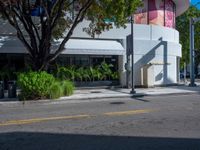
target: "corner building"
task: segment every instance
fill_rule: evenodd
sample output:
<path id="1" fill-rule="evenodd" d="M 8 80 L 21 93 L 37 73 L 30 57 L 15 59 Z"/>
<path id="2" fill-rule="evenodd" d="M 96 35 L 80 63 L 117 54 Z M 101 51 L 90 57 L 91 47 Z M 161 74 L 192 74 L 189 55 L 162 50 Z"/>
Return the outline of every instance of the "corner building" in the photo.
<path id="1" fill-rule="evenodd" d="M 109 56 L 115 56 L 119 72 L 120 72 L 120 81 L 121 85 L 126 86 L 131 83 L 131 76 L 130 72 L 125 69 L 125 64 L 128 63 L 128 66 L 131 66 L 130 54 L 131 52 L 131 40 L 134 44 L 134 71 L 135 85 L 149 87 L 149 86 L 170 85 L 177 84 L 179 81 L 179 65 L 180 59 L 182 55 L 181 46 L 179 42 L 179 32 L 175 29 L 176 23 L 176 17 L 180 15 L 185 12 L 188 8 L 190 4 L 190 0 L 143 0 L 144 5 L 136 11 L 134 15 L 133 36 L 132 40 L 130 35 L 131 31 L 131 24 L 127 24 L 127 28 L 114 28 L 108 32 L 104 32 L 96 38 L 92 40 L 86 40 L 88 43 L 96 45 L 96 50 L 94 47 L 93 52 L 90 50 L 85 51 L 85 53 L 94 55 Z M 78 39 L 80 37 L 85 38 L 89 38 L 85 33 L 81 31 L 83 27 L 88 25 L 87 21 L 84 21 L 76 31 L 73 36 Z M 103 42 L 100 44 L 95 42 Z M 80 52 L 76 52 L 79 53 L 84 53 Z"/>

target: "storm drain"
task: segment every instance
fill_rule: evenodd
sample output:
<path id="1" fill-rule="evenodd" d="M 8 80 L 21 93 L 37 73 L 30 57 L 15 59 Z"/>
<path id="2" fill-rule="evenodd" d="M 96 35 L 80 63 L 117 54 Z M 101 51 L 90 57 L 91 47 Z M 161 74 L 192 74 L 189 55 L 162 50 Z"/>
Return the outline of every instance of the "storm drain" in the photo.
<path id="1" fill-rule="evenodd" d="M 100 91 L 92 91 L 89 93 L 103 93 Z"/>
<path id="2" fill-rule="evenodd" d="M 121 105 L 126 103 L 124 102 L 111 102 L 110 104 L 117 105 Z"/>

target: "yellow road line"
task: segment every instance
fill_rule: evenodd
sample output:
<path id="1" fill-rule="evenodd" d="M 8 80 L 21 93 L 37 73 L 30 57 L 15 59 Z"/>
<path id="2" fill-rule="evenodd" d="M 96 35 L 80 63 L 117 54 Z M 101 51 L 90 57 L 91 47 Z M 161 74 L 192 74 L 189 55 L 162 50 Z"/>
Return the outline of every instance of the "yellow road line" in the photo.
<path id="1" fill-rule="evenodd" d="M 152 112 L 153 110 L 148 109 L 144 109 L 142 110 L 134 110 L 126 111 L 116 112 L 112 112 L 104 113 L 104 115 L 111 116 L 115 116 L 126 115 L 130 115 L 139 114 Z"/>
<path id="2" fill-rule="evenodd" d="M 26 119 L 22 120 L 12 120 L 8 121 L 0 122 L 0 126 L 19 125 L 28 124 L 30 124 L 39 122 L 50 121 L 58 120 L 73 119 L 79 119 L 83 118 L 96 117 L 95 115 L 89 115 L 85 114 L 83 115 L 66 116 L 51 117 L 41 118 Z M 142 109 L 144 110 L 134 110 L 126 111 L 114 112 L 110 112 L 104 113 L 101 115 L 108 116 L 114 116 L 129 115 L 133 115 L 137 114 L 148 113 L 156 110 L 146 109 Z"/>
<path id="3" fill-rule="evenodd" d="M 78 119 L 83 118 L 90 117 L 90 115 L 76 115 L 74 116 L 65 116 L 57 117 L 41 118 L 37 118 L 22 120 L 14 120 L 2 122 L 0 122 L 0 126 L 16 125 L 27 124 L 35 123 L 38 122 L 49 121 L 58 120 L 73 119 Z"/>

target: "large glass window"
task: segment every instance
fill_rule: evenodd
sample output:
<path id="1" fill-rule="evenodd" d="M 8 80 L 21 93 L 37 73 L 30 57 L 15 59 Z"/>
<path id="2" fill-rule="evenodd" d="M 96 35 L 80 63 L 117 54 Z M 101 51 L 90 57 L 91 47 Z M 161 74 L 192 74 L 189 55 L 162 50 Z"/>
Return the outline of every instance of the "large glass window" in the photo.
<path id="1" fill-rule="evenodd" d="M 138 8 L 135 14 L 134 15 L 134 22 L 137 24 L 148 24 L 148 16 L 147 11 L 148 13 L 148 1 L 143 0 L 143 6 Z"/>
<path id="2" fill-rule="evenodd" d="M 150 24 L 164 26 L 172 28 L 175 28 L 175 13 L 176 15 L 175 9 L 175 5 L 173 1 L 171 0 L 143 0 L 143 6 L 137 9 L 137 10 L 134 15 L 134 23 L 139 24 Z"/>
<path id="3" fill-rule="evenodd" d="M 164 26 L 164 0 L 149 0 L 149 24 L 159 25 Z"/>
<path id="4" fill-rule="evenodd" d="M 174 20 L 175 14 L 174 16 L 175 12 L 174 7 L 174 2 L 171 0 L 165 0 L 165 26 L 167 27 L 174 28 L 175 26 L 175 18 Z"/>
<path id="5" fill-rule="evenodd" d="M 82 67 L 95 66 L 99 65 L 103 62 L 105 61 L 107 64 L 111 64 L 114 66 L 111 68 L 113 71 L 117 71 L 118 69 L 118 56 L 113 56 L 109 55 L 111 56 L 99 55 L 63 55 L 59 56 L 56 60 L 56 63 L 60 66 L 69 66 L 73 65 L 77 67 Z"/>

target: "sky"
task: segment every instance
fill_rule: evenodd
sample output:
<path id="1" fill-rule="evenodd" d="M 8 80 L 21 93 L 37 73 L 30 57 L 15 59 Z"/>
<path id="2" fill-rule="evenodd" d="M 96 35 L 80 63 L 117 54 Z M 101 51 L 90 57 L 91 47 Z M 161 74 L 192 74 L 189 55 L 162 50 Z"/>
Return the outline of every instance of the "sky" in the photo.
<path id="1" fill-rule="evenodd" d="M 195 5 L 196 3 L 200 2 L 200 0 L 191 0 L 191 3 Z M 200 8 L 200 4 L 196 5 L 199 7 L 197 8 Z"/>

